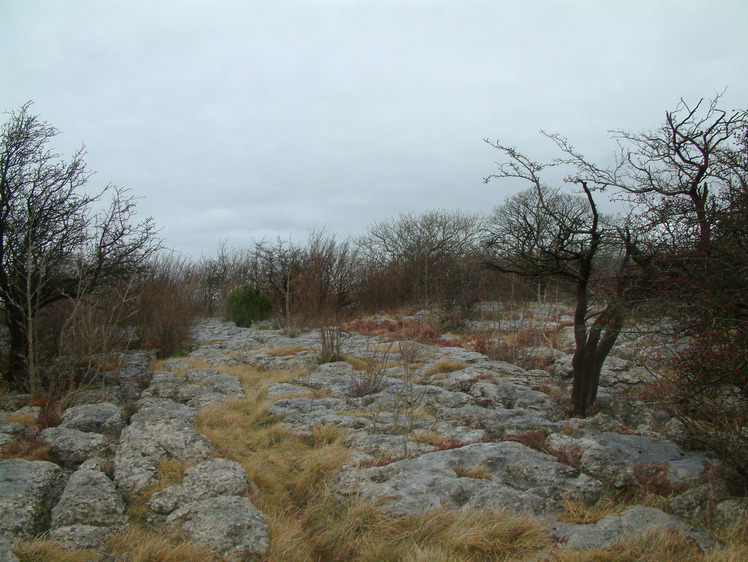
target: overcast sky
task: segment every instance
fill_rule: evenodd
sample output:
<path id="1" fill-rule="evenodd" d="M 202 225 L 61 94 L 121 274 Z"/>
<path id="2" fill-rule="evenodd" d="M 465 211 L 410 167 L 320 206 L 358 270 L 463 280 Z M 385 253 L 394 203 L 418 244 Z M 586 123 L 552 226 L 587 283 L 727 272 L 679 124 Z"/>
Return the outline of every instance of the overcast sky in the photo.
<path id="1" fill-rule="evenodd" d="M 362 233 L 372 221 L 395 217 L 398 213 L 436 208 L 486 212 L 523 186 L 506 180 L 484 184 L 481 179 L 494 171 L 498 153 L 482 141 L 496 138 L 538 159 L 553 157 L 551 145 L 537 133 L 542 129 L 563 134 L 590 159 L 604 162 L 613 152 L 609 129 L 636 131 L 656 128 L 682 97 L 691 104 L 725 89 L 723 108 L 748 108 L 748 4 L 745 0 L 545 1 L 316 1 L 0 0 L 0 111 L 8 111 L 34 99 L 33 111 L 62 131 L 54 146 L 68 157 L 84 142 L 94 188 L 113 182 L 139 195 L 139 214 L 154 217 L 168 246 L 196 257 L 212 255 L 221 239 L 238 248 L 261 238 L 304 241 L 310 229 L 325 227 L 340 237 Z"/>

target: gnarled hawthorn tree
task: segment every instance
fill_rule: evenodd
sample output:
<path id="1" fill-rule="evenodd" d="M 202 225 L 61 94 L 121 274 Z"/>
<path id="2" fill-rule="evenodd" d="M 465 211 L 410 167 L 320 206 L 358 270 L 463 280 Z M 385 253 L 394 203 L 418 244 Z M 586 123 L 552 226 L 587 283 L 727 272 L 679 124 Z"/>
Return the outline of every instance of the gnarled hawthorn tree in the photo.
<path id="1" fill-rule="evenodd" d="M 529 189 L 508 198 L 504 204 L 496 209 L 487 232 L 486 245 L 492 257 L 485 264 L 495 270 L 537 280 L 553 277 L 568 280 L 573 284 L 576 298 L 574 322 L 575 352 L 573 358 L 572 414 L 584 418 L 596 399 L 602 365 L 617 339 L 624 324 L 624 311 L 620 298 L 611 298 L 595 307 L 590 299 L 594 271 L 603 256 L 619 253 L 622 248 L 628 248 L 617 229 L 600 214 L 588 182 L 573 175 L 566 179 L 582 188 L 582 195 L 574 195 L 550 188 L 541 182 L 540 174 L 544 168 L 564 162 L 559 160 L 550 165 L 535 162 L 515 149 L 496 142 L 485 141 L 505 155 L 506 161 L 499 164 L 498 172 L 485 178 L 486 182 L 495 179 L 519 179 L 531 185 Z M 622 278 L 627 267 L 629 257 L 627 252 L 618 262 L 616 276 Z M 561 147 L 564 140 L 559 137 L 550 136 Z M 620 292 L 624 285 L 616 282 L 613 286 Z"/>
<path id="2" fill-rule="evenodd" d="M 9 113 L 9 118 L 0 131 L 0 301 L 10 336 L 9 360 L 3 377 L 12 387 L 33 388 L 38 379 L 36 349 L 36 322 L 40 312 L 51 304 L 64 299 L 77 299 L 109 282 L 132 274 L 159 245 L 152 219 L 134 223 L 135 201 L 125 190 L 110 185 L 97 195 L 90 195 L 83 191 L 91 175 L 86 169 L 83 149 L 77 151 L 68 163 L 47 147 L 59 131 L 29 112 L 31 101 L 17 111 Z M 111 197 L 109 208 L 94 214 L 93 205 L 106 195 Z"/>

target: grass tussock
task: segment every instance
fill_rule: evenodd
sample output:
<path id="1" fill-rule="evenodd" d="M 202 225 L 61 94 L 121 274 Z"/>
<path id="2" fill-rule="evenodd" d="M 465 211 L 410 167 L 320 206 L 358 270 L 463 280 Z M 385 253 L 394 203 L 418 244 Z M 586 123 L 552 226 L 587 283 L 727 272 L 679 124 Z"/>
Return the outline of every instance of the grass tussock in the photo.
<path id="1" fill-rule="evenodd" d="M 704 561 L 705 557 L 700 548 L 694 541 L 679 531 L 671 529 L 664 530 L 654 527 L 647 530 L 640 535 L 620 541 L 613 546 L 601 549 L 558 551 L 554 552 L 550 560 L 557 562 L 631 562 L 635 561 L 644 562 L 689 562 Z"/>
<path id="2" fill-rule="evenodd" d="M 298 354 L 303 351 L 305 351 L 313 349 L 303 345 L 288 345 L 284 346 L 275 348 L 262 348 L 256 351 L 259 353 L 265 353 L 271 356 L 278 357 L 285 357 Z"/>
<path id="3" fill-rule="evenodd" d="M 736 523 L 724 529 L 712 529 L 720 545 L 704 553 L 695 542 L 677 530 L 665 530 L 657 528 L 650 528 L 641 535 L 621 541 L 610 547 L 583 551 L 569 551 L 555 550 L 547 559 L 556 562 L 630 562 L 635 561 L 654 562 L 743 562 L 748 559 L 748 517 L 744 517 Z"/>
<path id="4" fill-rule="evenodd" d="M 468 366 L 463 362 L 457 362 L 446 360 L 440 360 L 431 365 L 425 372 L 424 375 L 428 377 L 439 374 L 444 374 L 464 369 Z"/>
<path id="5" fill-rule="evenodd" d="M 595 502 L 591 504 L 585 501 L 583 497 L 575 496 L 566 497 L 562 500 L 561 505 L 564 511 L 557 516 L 558 522 L 573 524 L 592 524 L 610 515 L 619 515 L 627 506 L 621 503 L 620 499 L 614 495 L 609 493 L 604 495 Z"/>
<path id="6" fill-rule="evenodd" d="M 203 409 L 199 412 L 196 428 L 210 439 L 214 446 L 216 456 L 228 458 L 241 463 L 259 492 L 253 499 L 260 509 L 271 516 L 289 506 L 302 506 L 325 486 L 328 480 L 347 460 L 348 450 L 344 443 L 348 433 L 338 428 L 325 426 L 311 429 L 310 435 L 302 436 L 289 433 L 282 425 L 282 416 L 265 416 L 271 401 L 266 398 L 267 387 L 274 382 L 289 382 L 301 374 L 293 371 L 263 372 L 244 365 L 223 369 L 238 376 L 248 397 Z"/>
<path id="7" fill-rule="evenodd" d="M 481 464 L 473 467 L 468 467 L 461 465 L 456 466 L 454 470 L 457 477 L 460 478 L 489 479 L 491 478 L 491 474 L 490 469 L 485 465 Z"/>
<path id="8" fill-rule="evenodd" d="M 9 459 L 13 458 L 31 461 L 40 460 L 54 462 L 54 460 L 50 455 L 50 444 L 37 438 L 37 433 L 24 437 L 16 437 L 9 443 L 0 449 L 0 459 Z"/>
<path id="9" fill-rule="evenodd" d="M 88 550 L 76 549 L 66 549 L 62 547 L 57 543 L 48 539 L 34 539 L 34 540 L 22 542 L 15 547 L 13 551 L 20 562 L 87 562 L 100 559 L 96 553 Z"/>
<path id="10" fill-rule="evenodd" d="M 209 551 L 189 541 L 184 540 L 175 533 L 166 533 L 139 526 L 133 526 L 125 532 L 114 535 L 108 539 L 109 548 L 114 556 L 121 555 L 127 557 L 122 559 L 131 562 L 208 562 L 221 560 Z"/>
<path id="11" fill-rule="evenodd" d="M 331 560 L 439 560 L 462 561 L 497 560 L 528 556 L 547 545 L 548 541 L 541 525 L 529 518 L 500 511 L 474 511 L 462 513 L 447 509 L 437 509 L 412 517 L 386 515 L 376 505 L 349 500 L 338 502 L 329 499 L 320 503 L 308 512 L 314 533 L 314 552 L 320 559 Z"/>

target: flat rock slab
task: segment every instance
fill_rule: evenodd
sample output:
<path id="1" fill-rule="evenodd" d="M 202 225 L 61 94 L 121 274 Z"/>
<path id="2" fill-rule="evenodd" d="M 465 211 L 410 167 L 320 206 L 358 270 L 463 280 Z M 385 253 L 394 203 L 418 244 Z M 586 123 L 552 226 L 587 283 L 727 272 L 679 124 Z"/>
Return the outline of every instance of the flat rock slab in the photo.
<path id="1" fill-rule="evenodd" d="M 667 468 L 667 476 L 673 484 L 699 480 L 704 474 L 705 463 L 711 459 L 703 453 L 684 453 L 674 442 L 649 436 L 620 434 L 611 432 L 601 432 L 594 430 L 582 430 L 578 435 L 572 436 L 557 434 L 550 436 L 547 442 L 548 446 L 557 450 L 566 447 L 575 447 L 581 452 L 580 466 L 583 471 L 596 477 L 608 480 L 624 482 L 627 476 L 637 467 L 645 467 L 653 465 Z"/>
<path id="2" fill-rule="evenodd" d="M 44 461 L 29 461 L 18 459 L 0 460 L 0 536 L 4 536 L 11 542 L 31 538 L 47 529 L 50 510 L 57 502 L 63 490 L 66 477 L 58 465 Z"/>
<path id="3" fill-rule="evenodd" d="M 507 508 L 517 511 L 530 511 L 541 514 L 558 510 L 560 500 L 567 494 L 578 494 L 590 500 L 596 499 L 602 491 L 602 483 L 558 462 L 551 456 L 514 442 L 483 443 L 423 454 L 415 458 L 396 461 L 381 467 L 361 468 L 350 466 L 341 471 L 334 486 L 335 491 L 343 496 L 356 495 L 367 501 L 382 501 L 384 511 L 412 515 L 441 506 L 463 508 Z"/>
<path id="4" fill-rule="evenodd" d="M 698 542 L 699 546 L 705 550 L 714 545 L 714 538 L 705 531 L 696 529 L 686 524 L 680 518 L 665 513 L 659 509 L 641 506 L 633 506 L 622 512 L 620 516 L 611 515 L 604 518 L 596 523 L 588 525 L 577 525 L 556 523 L 553 527 L 553 534 L 556 539 L 563 543 L 564 548 L 577 550 L 602 548 L 610 546 L 627 537 L 640 534 L 650 527 L 678 530 Z"/>
<path id="5" fill-rule="evenodd" d="M 253 555 L 261 555 L 266 552 L 269 546 L 269 529 L 262 514 L 247 497 L 221 496 L 190 503 L 169 514 L 166 522 L 169 527 L 178 529 L 181 535 L 207 548 L 218 552 L 230 559 L 243 560 L 249 559 Z"/>

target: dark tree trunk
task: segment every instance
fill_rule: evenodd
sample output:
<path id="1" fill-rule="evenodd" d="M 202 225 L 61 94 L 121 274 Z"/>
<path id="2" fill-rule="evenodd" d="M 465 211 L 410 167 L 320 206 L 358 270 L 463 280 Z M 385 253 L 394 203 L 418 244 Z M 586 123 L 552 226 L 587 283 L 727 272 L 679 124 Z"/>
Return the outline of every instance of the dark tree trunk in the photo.
<path id="1" fill-rule="evenodd" d="M 616 341 L 622 329 L 624 320 L 622 311 L 618 305 L 608 305 L 597 318 L 586 335 L 582 342 L 577 341 L 577 347 L 572 361 L 573 373 L 572 404 L 572 414 L 576 417 L 586 417 L 597 396 L 600 374 L 604 362 Z M 586 324 L 583 329 L 586 333 Z"/>
<path id="2" fill-rule="evenodd" d="M 4 379 L 12 388 L 20 390 L 26 390 L 27 385 L 28 355 L 28 340 L 26 332 L 26 325 L 21 314 L 13 314 L 10 309 L 6 311 L 6 320 L 9 330 L 9 334 L 10 338 L 7 370 L 4 374 Z"/>

